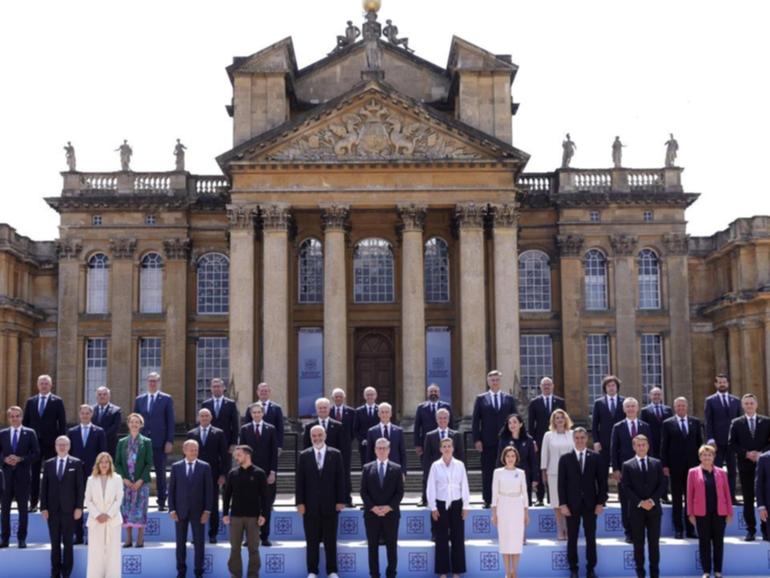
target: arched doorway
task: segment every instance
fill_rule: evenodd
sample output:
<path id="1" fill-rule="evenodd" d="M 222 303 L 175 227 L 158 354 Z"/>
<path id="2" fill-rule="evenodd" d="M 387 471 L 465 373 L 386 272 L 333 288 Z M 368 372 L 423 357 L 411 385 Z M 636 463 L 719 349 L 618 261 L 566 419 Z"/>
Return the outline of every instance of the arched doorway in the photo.
<path id="1" fill-rule="evenodd" d="M 397 407 L 395 384 L 395 350 L 392 329 L 357 329 L 356 333 L 355 346 L 355 405 L 361 405 L 363 398 L 363 390 L 370 385 L 378 390 L 378 401 L 390 403 L 394 408 L 394 414 Z"/>

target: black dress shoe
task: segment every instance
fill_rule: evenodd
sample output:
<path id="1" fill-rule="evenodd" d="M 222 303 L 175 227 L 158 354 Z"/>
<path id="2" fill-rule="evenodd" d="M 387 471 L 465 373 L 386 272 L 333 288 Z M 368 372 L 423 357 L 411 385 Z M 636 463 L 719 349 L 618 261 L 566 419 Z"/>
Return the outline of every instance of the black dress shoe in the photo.
<path id="1" fill-rule="evenodd" d="M 163 512 L 167 511 L 167 509 L 165 505 L 159 505 L 158 508 L 157 512 Z"/>
<path id="2" fill-rule="evenodd" d="M 686 538 L 692 539 L 696 539 L 697 538 L 697 534 L 694 532 L 687 532 L 686 534 Z"/>
<path id="3" fill-rule="evenodd" d="M 486 509 L 490 509 L 491 505 L 489 502 L 484 502 L 483 508 Z"/>
<path id="4" fill-rule="evenodd" d="M 261 540 L 261 545 L 265 547 L 270 547 L 272 546 L 272 542 L 267 538 Z"/>
<path id="5" fill-rule="evenodd" d="M 1 542 L 0 543 L 0 548 L 8 548 L 9 546 L 9 542 L 7 541 L 3 541 Z"/>
<path id="6" fill-rule="evenodd" d="M 586 578 L 598 578 L 594 571 L 592 570 L 588 570 L 586 576 Z"/>
<path id="7" fill-rule="evenodd" d="M 756 537 L 756 532 L 750 531 L 745 535 L 744 541 L 751 542 L 755 541 Z"/>
<path id="8" fill-rule="evenodd" d="M 544 506 L 544 502 L 541 500 L 539 500 L 534 503 L 535 508 L 536 507 L 542 507 Z"/>
<path id="9" fill-rule="evenodd" d="M 676 531 L 674 537 L 679 540 L 683 539 L 684 535 L 683 532 L 680 531 Z"/>
<path id="10" fill-rule="evenodd" d="M 349 508 L 353 508 L 354 506 L 353 502 L 351 501 L 349 501 L 345 503 L 345 507 Z"/>
<path id="11" fill-rule="evenodd" d="M 23 549 L 27 548 L 26 541 L 24 540 L 19 540 L 18 543 L 18 548 Z"/>
<path id="12" fill-rule="evenodd" d="M 630 544 L 634 543 L 633 542 L 632 537 L 627 535 L 626 537 L 625 535 L 625 543 Z"/>
<path id="13" fill-rule="evenodd" d="M 83 538 L 78 538 L 73 541 L 73 545 L 82 545 L 85 543 Z"/>
<path id="14" fill-rule="evenodd" d="M 36 506 L 32 506 L 28 509 L 28 513 L 34 513 L 38 512 L 38 507 Z"/>
<path id="15" fill-rule="evenodd" d="M 209 539 L 209 543 L 212 544 L 217 544 L 218 542 L 217 538 L 215 537 L 210 537 Z"/>
<path id="16" fill-rule="evenodd" d="M 570 574 L 570 578 L 579 578 L 579 573 L 576 571 L 571 571 Z"/>

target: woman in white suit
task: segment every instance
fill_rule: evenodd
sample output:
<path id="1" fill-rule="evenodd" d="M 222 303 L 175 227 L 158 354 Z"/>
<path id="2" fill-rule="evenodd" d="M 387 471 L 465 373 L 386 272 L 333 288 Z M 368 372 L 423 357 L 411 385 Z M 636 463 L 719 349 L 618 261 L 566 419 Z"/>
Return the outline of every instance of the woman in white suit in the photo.
<path id="1" fill-rule="evenodd" d="M 122 568 L 121 536 L 122 518 L 120 509 L 123 499 L 123 482 L 121 476 L 115 472 L 113 462 L 109 453 L 103 451 L 97 457 L 92 474 L 87 481 L 85 493 L 85 504 L 89 514 L 87 523 L 88 533 L 88 555 L 87 578 L 115 578 L 121 576 Z"/>

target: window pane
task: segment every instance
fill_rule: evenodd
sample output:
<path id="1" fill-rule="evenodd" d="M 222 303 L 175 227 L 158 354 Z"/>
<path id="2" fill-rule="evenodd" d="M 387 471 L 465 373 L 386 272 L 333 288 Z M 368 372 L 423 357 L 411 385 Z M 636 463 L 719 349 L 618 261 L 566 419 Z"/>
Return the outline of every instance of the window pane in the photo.
<path id="1" fill-rule="evenodd" d="M 224 255 L 217 253 L 210 253 L 202 256 L 198 261 L 197 280 L 197 294 L 198 312 L 202 314 L 227 314 L 229 310 L 229 261 Z"/>
<path id="2" fill-rule="evenodd" d="M 161 374 L 162 361 L 161 342 L 161 338 L 142 338 L 139 342 L 139 365 L 137 390 L 138 394 L 144 393 L 147 388 L 147 378 L 150 373 L 155 372 Z"/>
<path id="3" fill-rule="evenodd" d="M 639 309 L 660 309 L 659 269 L 659 261 L 657 255 L 649 249 L 645 249 L 640 252 L 637 259 L 639 294 Z"/>
<path id="4" fill-rule="evenodd" d="M 96 403 L 96 391 L 99 387 L 107 385 L 107 338 L 91 338 L 86 340 L 85 371 L 85 402 L 91 404 Z"/>
<path id="5" fill-rule="evenodd" d="M 521 311 L 549 311 L 551 307 L 550 269 L 548 256 L 544 253 L 539 251 L 526 251 L 519 256 L 519 287 L 520 307 Z"/>
<path id="6" fill-rule="evenodd" d="M 587 370 L 589 401 L 589 407 L 588 412 L 591 413 L 594 399 L 602 395 L 602 381 L 604 377 L 610 374 L 610 363 L 609 336 L 605 334 L 596 334 L 587 336 Z"/>
<path id="7" fill-rule="evenodd" d="M 606 258 L 599 250 L 590 250 L 586 255 L 584 264 L 585 284 L 585 302 L 587 310 L 605 310 L 608 308 L 607 299 L 607 277 Z"/>
<path id="8" fill-rule="evenodd" d="M 362 240 L 356 247 L 354 258 L 354 302 L 359 303 L 394 303 L 394 261 L 390 244 L 382 239 L 371 238 Z"/>
<path id="9" fill-rule="evenodd" d="M 649 403 L 649 391 L 654 387 L 663 387 L 663 369 L 662 346 L 662 340 L 660 334 L 642 334 L 641 339 L 641 359 L 642 381 L 644 396 L 644 403 Z"/>
<path id="10" fill-rule="evenodd" d="M 144 256 L 141 262 L 140 271 L 140 313 L 161 313 L 163 306 L 163 261 L 160 255 L 156 253 L 151 253 Z"/>
<path id="11" fill-rule="evenodd" d="M 93 314 L 104 314 L 108 312 L 109 269 L 109 259 L 103 254 L 96 254 L 90 258 L 88 262 L 87 279 L 87 297 L 86 312 Z"/>
<path id="12" fill-rule="evenodd" d="M 196 408 L 207 398 L 210 380 L 216 377 L 223 379 L 227 388 L 229 384 L 229 345 L 227 337 L 200 337 L 197 342 L 196 363 Z"/>
<path id="13" fill-rule="evenodd" d="M 444 303 L 449 302 L 449 255 L 447 243 L 442 239 L 434 237 L 425 242 L 424 265 L 425 299 L 427 303 Z"/>
<path id="14" fill-rule="evenodd" d="M 324 272 L 323 251 L 321 242 L 316 239 L 312 238 L 306 240 L 300 245 L 299 254 L 299 303 L 323 303 L 324 282 L 323 277 Z"/>
<path id="15" fill-rule="evenodd" d="M 553 364 L 552 341 L 550 335 L 534 335 L 522 334 L 520 340 L 521 387 L 525 387 L 529 389 L 529 393 L 536 394 L 540 381 L 544 376 L 553 376 Z"/>

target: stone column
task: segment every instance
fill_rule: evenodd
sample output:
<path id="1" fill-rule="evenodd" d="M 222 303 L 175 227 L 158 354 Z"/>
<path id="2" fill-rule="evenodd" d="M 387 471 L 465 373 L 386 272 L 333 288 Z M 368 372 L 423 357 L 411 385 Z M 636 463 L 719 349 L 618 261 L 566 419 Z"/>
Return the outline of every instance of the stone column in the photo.
<path id="1" fill-rule="evenodd" d="M 18 333 L 11 331 L 6 334 L 6 341 L 7 347 L 6 351 L 7 371 L 7 388 L 6 395 L 7 403 L 20 405 L 17 403 L 22 400 L 22 408 L 27 396 L 20 400 L 19 390 L 20 364 L 20 338 Z"/>
<path id="2" fill-rule="evenodd" d="M 263 380 L 269 384 L 275 401 L 283 406 L 285 413 L 289 413 L 288 403 L 288 354 L 289 338 L 288 315 L 289 294 L 288 285 L 288 231 L 290 219 L 289 205 L 283 203 L 272 203 L 259 206 L 262 214 L 263 236 L 263 284 L 262 288 L 263 302 Z"/>
<path id="3" fill-rule="evenodd" d="M 560 257 L 562 338 L 563 354 L 563 384 L 565 399 L 570 415 L 574 417 L 587 418 L 592 401 L 589 397 L 584 371 L 586 364 L 584 349 L 585 337 L 581 332 L 580 324 L 582 295 L 576 281 L 582 279 L 583 267 L 582 259 L 584 239 L 581 235 L 558 235 L 557 240 Z"/>
<path id="4" fill-rule="evenodd" d="M 349 205 L 328 204 L 320 206 L 323 210 L 322 217 L 324 233 L 324 304 L 323 308 L 324 378 L 324 391 L 328 392 L 337 387 L 347 391 L 348 380 L 347 371 L 347 302 L 345 245 L 346 223 L 349 211 Z"/>
<path id="5" fill-rule="evenodd" d="M 244 413 L 247 407 L 253 400 L 256 375 L 255 364 L 255 326 L 256 322 L 255 281 L 256 270 L 255 253 L 255 229 L 254 222 L 257 210 L 255 205 L 229 205 L 228 210 L 230 241 L 230 251 L 229 282 L 230 290 L 229 313 L 229 353 L 231 386 L 230 393 L 237 403 L 240 415 Z"/>
<path id="6" fill-rule="evenodd" d="M 21 339 L 19 380 L 20 386 L 17 401 L 25 400 L 31 394 L 33 385 L 32 362 L 32 338 L 26 336 Z"/>
<path id="7" fill-rule="evenodd" d="M 756 394 L 761 412 L 764 413 L 767 402 L 765 395 L 764 344 L 764 330 L 762 322 L 756 318 L 748 318 L 743 321 L 740 329 L 741 339 L 741 361 L 743 376 L 744 392 L 752 392 Z"/>
<path id="8" fill-rule="evenodd" d="M 80 258 L 82 247 L 80 240 L 62 239 L 57 242 L 58 264 L 58 297 L 56 370 L 55 391 L 64 401 L 67 413 L 73 416 L 78 403 L 83 399 L 83 384 L 78 383 L 77 375 L 79 358 L 78 318 L 80 297 L 79 284 L 81 263 Z"/>
<path id="9" fill-rule="evenodd" d="M 728 373 L 730 380 L 732 393 L 740 397 L 749 391 L 745 388 L 742 361 L 742 350 L 741 327 L 742 324 L 740 320 L 734 320 L 727 323 L 728 337 L 727 349 L 729 369 Z"/>
<path id="10" fill-rule="evenodd" d="M 179 422 L 194 422 L 196 417 L 186 415 L 187 379 L 186 347 L 187 341 L 187 296 L 188 262 L 190 246 L 190 240 L 186 238 L 170 238 L 163 241 L 165 256 L 165 280 L 164 293 L 165 333 L 162 352 L 163 390 L 175 398 L 176 417 Z M 190 393 L 195 398 L 194 387 Z"/>
<path id="11" fill-rule="evenodd" d="M 513 203 L 502 205 L 493 205 L 492 210 L 493 219 L 495 324 L 496 368 L 503 373 L 503 382 L 506 389 L 520 384 L 519 333 L 518 243 L 518 205 Z M 519 389 L 514 391 L 514 397 L 518 397 Z"/>
<path id="12" fill-rule="evenodd" d="M 621 234 L 610 236 L 610 244 L 613 251 L 616 322 L 617 366 L 614 370 L 615 374 L 624 382 L 624 391 L 626 395 L 636 397 L 640 404 L 644 404 L 640 379 L 639 361 L 640 355 L 637 345 L 635 315 L 636 311 L 637 279 L 634 266 L 635 252 L 638 240 L 636 236 Z"/>
<path id="13" fill-rule="evenodd" d="M 424 283 L 424 271 L 423 258 L 424 254 L 423 231 L 426 210 L 425 206 L 410 204 L 398 205 L 402 229 L 402 316 L 401 320 L 402 332 L 402 362 L 401 409 L 403 415 L 410 415 L 424 398 L 424 392 L 426 388 L 426 369 L 425 365 L 426 341 Z"/>
<path id="14" fill-rule="evenodd" d="M 765 414 L 766 414 L 770 405 L 770 313 L 765 315 L 764 324 L 764 341 L 763 345 L 764 351 L 764 368 L 765 390 L 766 399 L 768 400 L 768 407 L 764 408 Z"/>
<path id="15" fill-rule="evenodd" d="M 672 381 L 669 391 L 669 402 L 678 396 L 683 396 L 693 400 L 692 345 L 690 327 L 689 280 L 688 269 L 688 240 L 686 235 L 680 233 L 664 234 L 663 241 L 666 252 L 666 267 L 668 286 L 668 300 L 667 309 L 669 313 L 670 325 L 670 341 Z"/>
<path id="16" fill-rule="evenodd" d="M 114 403 L 124 408 L 132 407 L 136 391 L 132 361 L 133 357 L 132 317 L 134 300 L 134 281 L 133 276 L 135 265 L 133 259 L 137 241 L 133 238 L 110 239 L 111 256 L 110 277 L 110 288 L 111 296 L 110 303 L 111 337 L 108 351 L 109 355 L 108 367 L 109 375 L 109 383 Z"/>
<path id="17" fill-rule="evenodd" d="M 462 411 L 463 415 L 471 415 L 475 397 L 485 390 L 486 376 L 486 311 L 485 294 L 484 219 L 486 212 L 486 206 L 473 203 L 463 203 L 456 206 L 455 212 L 459 229 L 460 245 L 460 308 Z"/>

